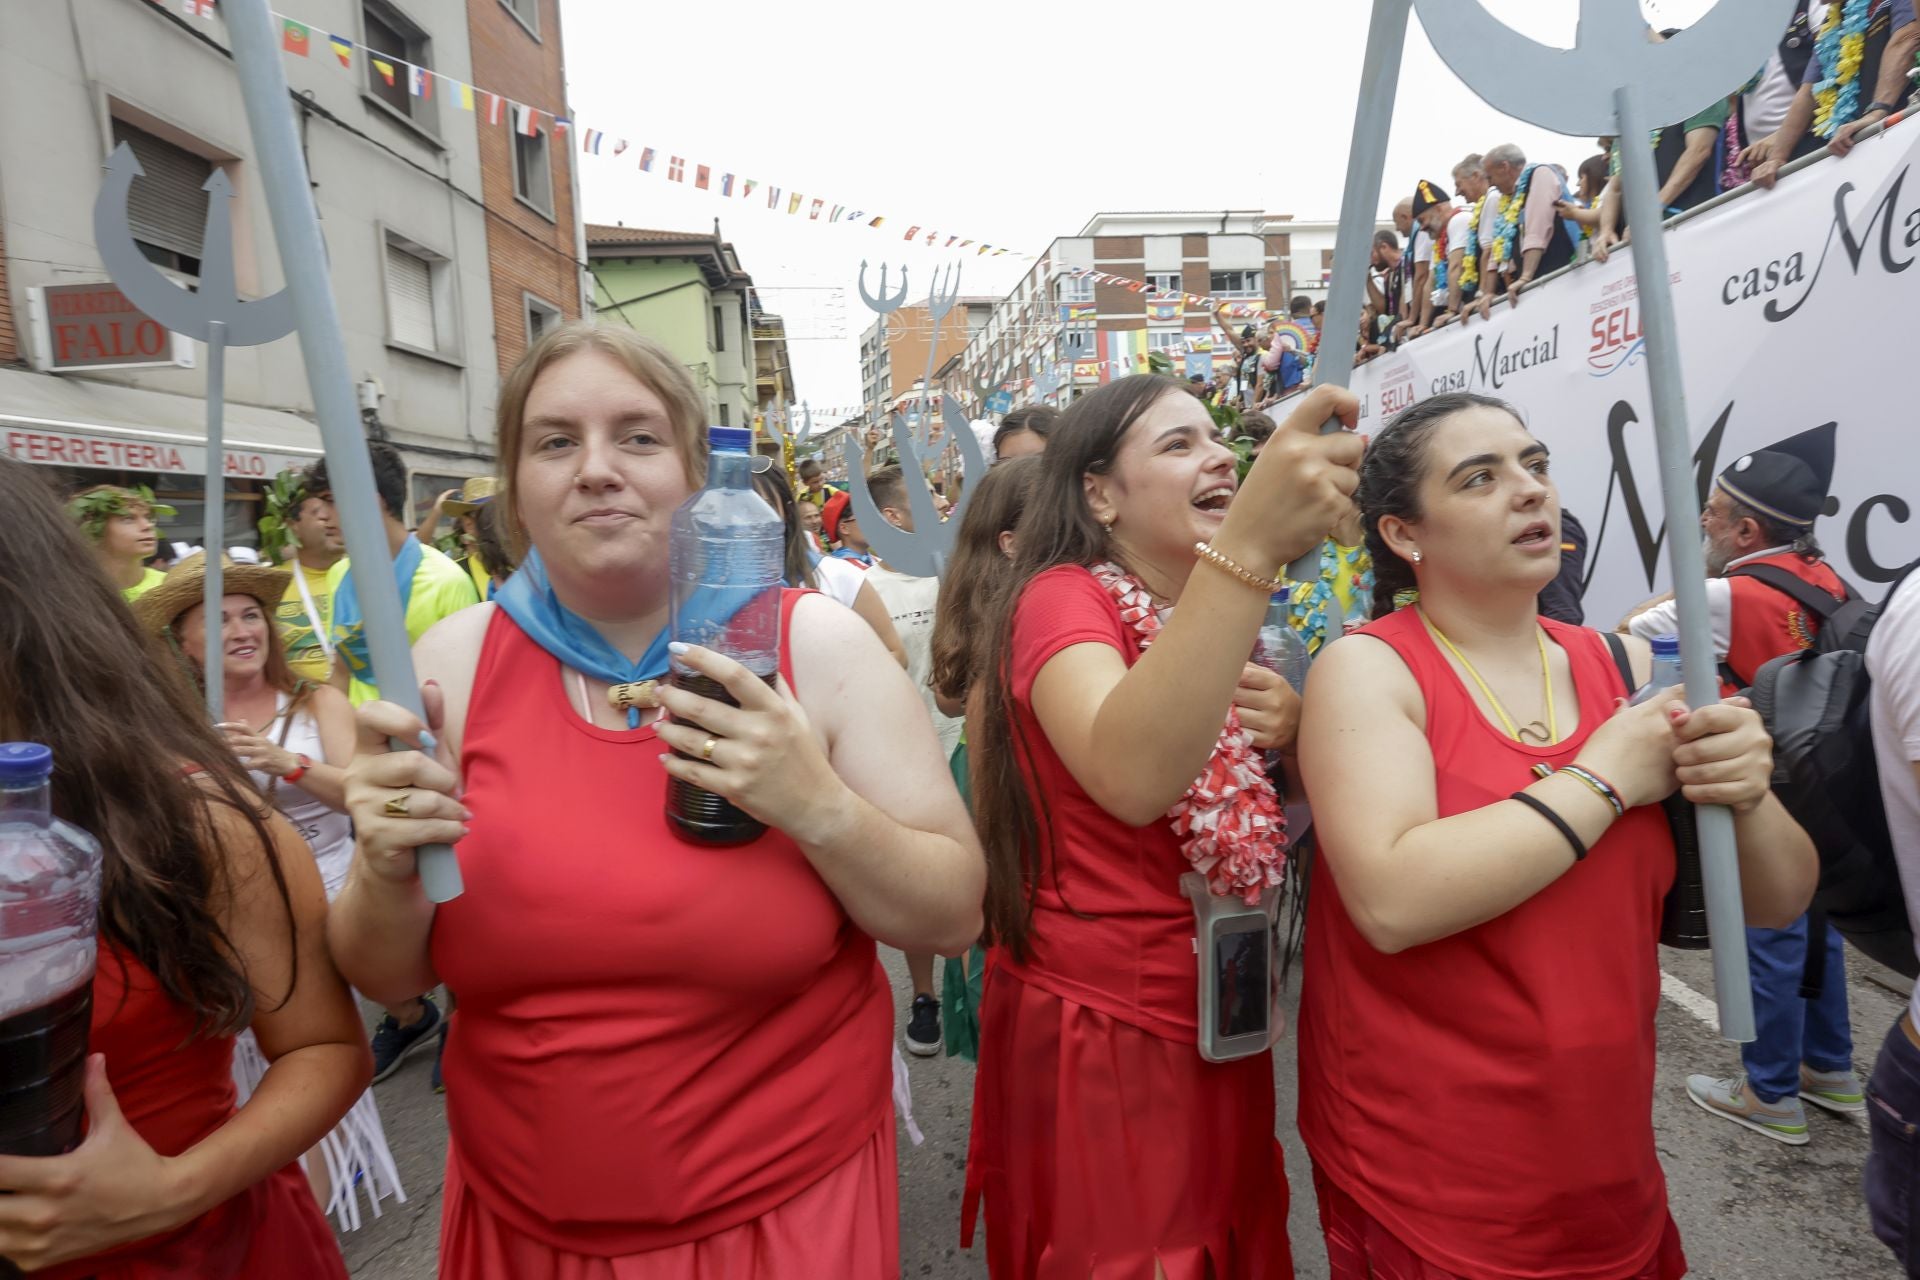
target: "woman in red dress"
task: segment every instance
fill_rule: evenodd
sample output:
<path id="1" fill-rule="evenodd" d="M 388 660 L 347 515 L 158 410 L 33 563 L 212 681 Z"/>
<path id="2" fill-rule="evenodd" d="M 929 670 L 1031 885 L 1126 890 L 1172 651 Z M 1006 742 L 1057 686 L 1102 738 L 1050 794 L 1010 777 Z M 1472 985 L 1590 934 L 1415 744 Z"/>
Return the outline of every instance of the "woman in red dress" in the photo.
<path id="1" fill-rule="evenodd" d="M 1679 787 L 1688 800 L 1733 808 L 1748 924 L 1777 925 L 1796 919 L 1811 896 L 1817 867 L 1809 840 L 1769 793 L 1770 743 L 1755 713 L 1738 699 L 1688 712 L 1677 690 L 1616 712 L 1629 691 L 1602 635 L 1538 617 L 1536 595 L 1559 572 L 1559 506 L 1545 448 L 1499 400 L 1453 393 L 1407 409 L 1368 448 L 1359 495 L 1377 575 L 1373 622 L 1316 662 L 1305 704 L 1300 757 L 1321 843 L 1309 908 L 1300 1033 L 1300 1111 L 1334 1280 L 1390 1275 L 1435 1280 L 1675 1280 L 1686 1268 L 1654 1144 L 1651 1116 L 1660 911 L 1674 872 L 1673 842 L 1658 802 Z M 1647 645 L 1627 639 L 1637 686 L 1651 667 Z"/>
<path id="2" fill-rule="evenodd" d="M 1179 886 L 1183 872 L 1232 872 L 1232 893 L 1275 885 L 1282 869 L 1278 808 L 1254 750 L 1290 745 L 1298 703 L 1280 678 L 1247 663 L 1281 566 L 1322 540 L 1349 504 L 1361 443 L 1349 434 L 1313 434 L 1332 415 L 1351 422 L 1357 402 L 1343 390 L 1313 391 L 1257 462 L 1236 498 L 1236 457 L 1221 443 L 1205 405 L 1170 378 L 1128 377 L 1075 402 L 1050 434 L 1035 497 L 1018 526 L 1012 581 L 987 611 L 979 733 L 970 746 L 976 816 L 989 854 L 989 936 L 997 951 L 985 985 L 963 1242 L 970 1242 L 977 1200 L 986 1201 L 988 1271 L 997 1279 L 1261 1280 L 1292 1275 L 1282 1154 L 1274 1135 L 1273 1061 L 1266 1050 L 1229 1062 L 1206 1062 L 1197 1047 L 1195 913 Z M 1221 826 L 1251 833 L 1207 848 L 1185 819 L 1218 815 L 1209 800 L 1226 777 L 1242 782 L 1248 807 L 1227 812 Z"/>
<path id="3" fill-rule="evenodd" d="M 297 1160 L 347 1113 L 371 1077 L 371 1062 L 351 996 L 327 956 L 324 925 L 326 901 L 312 854 L 290 826 L 263 804 L 171 656 L 155 651 L 35 470 L 0 457 L 0 740 L 37 741 L 53 750 L 53 811 L 99 839 L 105 861 L 87 1079 L 88 1134 L 71 1154 L 46 1159 L 0 1158 L 0 1258 L 59 1280 L 254 1280 L 344 1280 L 347 1271 Z M 251 1027 L 270 1065 L 247 1105 L 237 1108 L 230 1067 L 236 1031 Z"/>
<path id="4" fill-rule="evenodd" d="M 720 655 L 695 647 L 677 656 L 730 689 L 738 708 L 659 686 L 666 724 L 646 696 L 610 703 L 610 688 L 666 674 L 669 520 L 705 476 L 703 399 L 665 348 L 626 329 L 571 325 L 544 336 L 503 384 L 498 420 L 507 524 L 528 554 L 494 601 L 446 619 L 415 646 L 439 752 L 364 753 L 350 770 L 349 801 L 361 842 L 332 919 L 334 950 L 349 978 L 376 1000 L 447 984 L 459 999 L 444 1055 L 450 1137 L 440 1249 L 440 1275 L 467 1280 L 638 1280 L 823 1276 L 878 1280 L 898 1271 L 890 997 L 874 944 L 961 952 L 979 934 L 985 866 L 918 695 L 859 615 L 815 593 L 786 594 L 778 692 Z M 670 776 L 723 795 L 769 827 L 751 844 L 701 847 L 670 835 L 663 813 Z M 456 841 L 466 892 L 436 909 L 421 893 L 412 851 L 428 841 Z M 363 750 L 390 737 L 423 744 L 423 724 L 388 703 L 360 708 Z"/>

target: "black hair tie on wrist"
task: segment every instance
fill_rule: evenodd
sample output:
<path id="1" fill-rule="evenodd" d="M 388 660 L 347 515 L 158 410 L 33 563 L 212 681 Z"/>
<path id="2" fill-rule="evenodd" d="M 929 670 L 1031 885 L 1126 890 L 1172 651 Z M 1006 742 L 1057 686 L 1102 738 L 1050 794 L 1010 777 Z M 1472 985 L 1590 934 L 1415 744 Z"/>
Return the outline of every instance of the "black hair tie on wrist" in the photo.
<path id="1" fill-rule="evenodd" d="M 1551 822 L 1567 840 L 1572 849 L 1576 862 L 1583 860 L 1589 851 L 1572 827 L 1557 812 L 1544 802 L 1522 790 L 1513 794 L 1510 798 L 1523 803 Z"/>

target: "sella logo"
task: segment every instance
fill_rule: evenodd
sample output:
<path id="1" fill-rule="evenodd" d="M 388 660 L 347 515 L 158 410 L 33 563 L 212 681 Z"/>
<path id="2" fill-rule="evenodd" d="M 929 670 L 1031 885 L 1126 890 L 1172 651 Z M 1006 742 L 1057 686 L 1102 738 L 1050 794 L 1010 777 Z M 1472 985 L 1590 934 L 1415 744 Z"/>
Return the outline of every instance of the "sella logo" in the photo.
<path id="1" fill-rule="evenodd" d="M 1632 368 L 1645 358 L 1645 340 L 1640 318 L 1634 300 L 1630 298 L 1594 316 L 1591 325 L 1591 344 L 1587 360 L 1591 377 L 1605 377 L 1623 368 Z"/>

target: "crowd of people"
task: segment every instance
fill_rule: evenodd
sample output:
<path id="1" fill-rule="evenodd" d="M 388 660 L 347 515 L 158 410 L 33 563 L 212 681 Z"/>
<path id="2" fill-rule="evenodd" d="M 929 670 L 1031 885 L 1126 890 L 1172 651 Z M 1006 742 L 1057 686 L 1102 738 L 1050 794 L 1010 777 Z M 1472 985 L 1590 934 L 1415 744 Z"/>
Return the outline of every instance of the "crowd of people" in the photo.
<path id="1" fill-rule="evenodd" d="M 1233 371 L 1210 385 L 1143 373 L 997 423 L 984 475 L 928 475 L 875 458 L 858 504 L 813 461 L 754 455 L 750 483 L 784 525 L 777 680 L 670 636 L 669 522 L 710 469 L 702 396 L 666 347 L 629 329 L 571 323 L 545 333 L 504 380 L 497 403 L 498 472 L 442 494 L 416 522 L 400 453 L 369 445 L 389 564 L 348 561 L 326 461 L 274 485 L 270 554 L 211 549 L 153 567 L 168 509 L 145 490 L 95 485 L 62 501 L 32 468 L 0 458 L 0 737 L 53 748 L 55 813 L 100 837 L 105 868 L 83 1143 L 66 1156 L 0 1159 L 0 1262 L 64 1280 L 345 1276 L 334 1234 L 405 1193 L 369 1086 L 429 1050 L 450 1131 L 437 1267 L 453 1280 L 675 1280 L 900 1273 L 896 1117 L 913 1132 L 897 1049 L 977 1062 L 960 1232 L 994 1277 L 1285 1278 L 1295 1271 L 1279 1125 L 1298 1123 L 1332 1275 L 1674 1280 L 1688 1271 L 1651 1127 L 1661 924 L 1684 842 L 1667 801 L 1732 809 L 1760 1033 L 1737 1076 L 1692 1075 L 1686 1096 L 1713 1115 L 1790 1145 L 1812 1140 L 1803 1103 L 1873 1119 L 1865 1197 L 1876 1234 L 1919 1276 L 1912 1135 L 1920 1121 L 1920 1003 L 1889 1028 L 1868 1081 L 1856 1074 L 1838 936 L 1813 901 L 1825 854 L 1774 789 L 1773 738 L 1746 691 L 1774 658 L 1825 651 L 1844 622 L 1870 676 L 1871 736 L 1891 850 L 1920 919 L 1920 575 L 1905 574 L 1865 613 L 1814 537 L 1833 474 L 1831 426 L 1750 453 L 1719 475 L 1702 519 L 1724 698 L 1699 708 L 1653 682 L 1654 644 L 1677 627 L 1671 600 L 1648 601 L 1607 633 L 1580 625 L 1577 523 L 1562 512 L 1546 449 L 1507 403 L 1463 392 L 1428 397 L 1364 440 L 1347 390 L 1307 384 L 1323 318 L 1298 298 L 1284 323 L 1236 330 Z M 1620 241 L 1617 157 L 1592 156 L 1572 178 L 1503 144 L 1418 187 L 1376 242 L 1363 350 L 1414 338 Z M 1737 95 L 1653 139 L 1668 208 L 1687 208 L 1737 180 L 1772 181 L 1809 132 L 1838 151 L 1877 117 L 1917 35 L 1909 0 L 1803 6 L 1768 67 Z M 395 575 L 425 717 L 381 698 L 358 597 L 366 572 Z M 668 792 L 689 784 L 725 798 L 765 830 L 726 850 L 691 845 L 666 820 Z M 1275 1114 L 1282 971 L 1301 944 L 1298 1119 Z M 908 574 L 883 551 L 925 516 L 921 485 L 955 537 L 941 577 Z M 466 891 L 436 906 L 420 886 L 417 850 L 453 845 Z M 911 1003 L 896 1011 L 877 948 L 905 953 Z M 208 554 L 225 559 L 217 619 L 204 602 Z M 204 653 L 215 626 L 222 660 L 213 722 Z M 383 1008 L 369 1040 L 355 996 Z"/>

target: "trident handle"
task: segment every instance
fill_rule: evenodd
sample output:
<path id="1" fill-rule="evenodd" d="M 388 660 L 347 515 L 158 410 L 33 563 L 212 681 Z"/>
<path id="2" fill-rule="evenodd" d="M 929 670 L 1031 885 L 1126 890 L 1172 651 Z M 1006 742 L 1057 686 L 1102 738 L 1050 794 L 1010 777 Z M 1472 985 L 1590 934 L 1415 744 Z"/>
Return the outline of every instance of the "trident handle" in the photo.
<path id="1" fill-rule="evenodd" d="M 353 563 L 369 570 L 356 579 L 371 659 L 384 697 L 425 720 L 396 583 L 385 567 L 391 563 L 335 304 L 328 279 L 325 254 L 268 0 L 227 0 L 226 10 L 235 66 L 294 313 L 347 548 Z M 458 896 L 463 888 L 459 867 L 449 845 L 429 845 L 416 850 L 421 883 L 429 899 L 439 904 Z"/>

